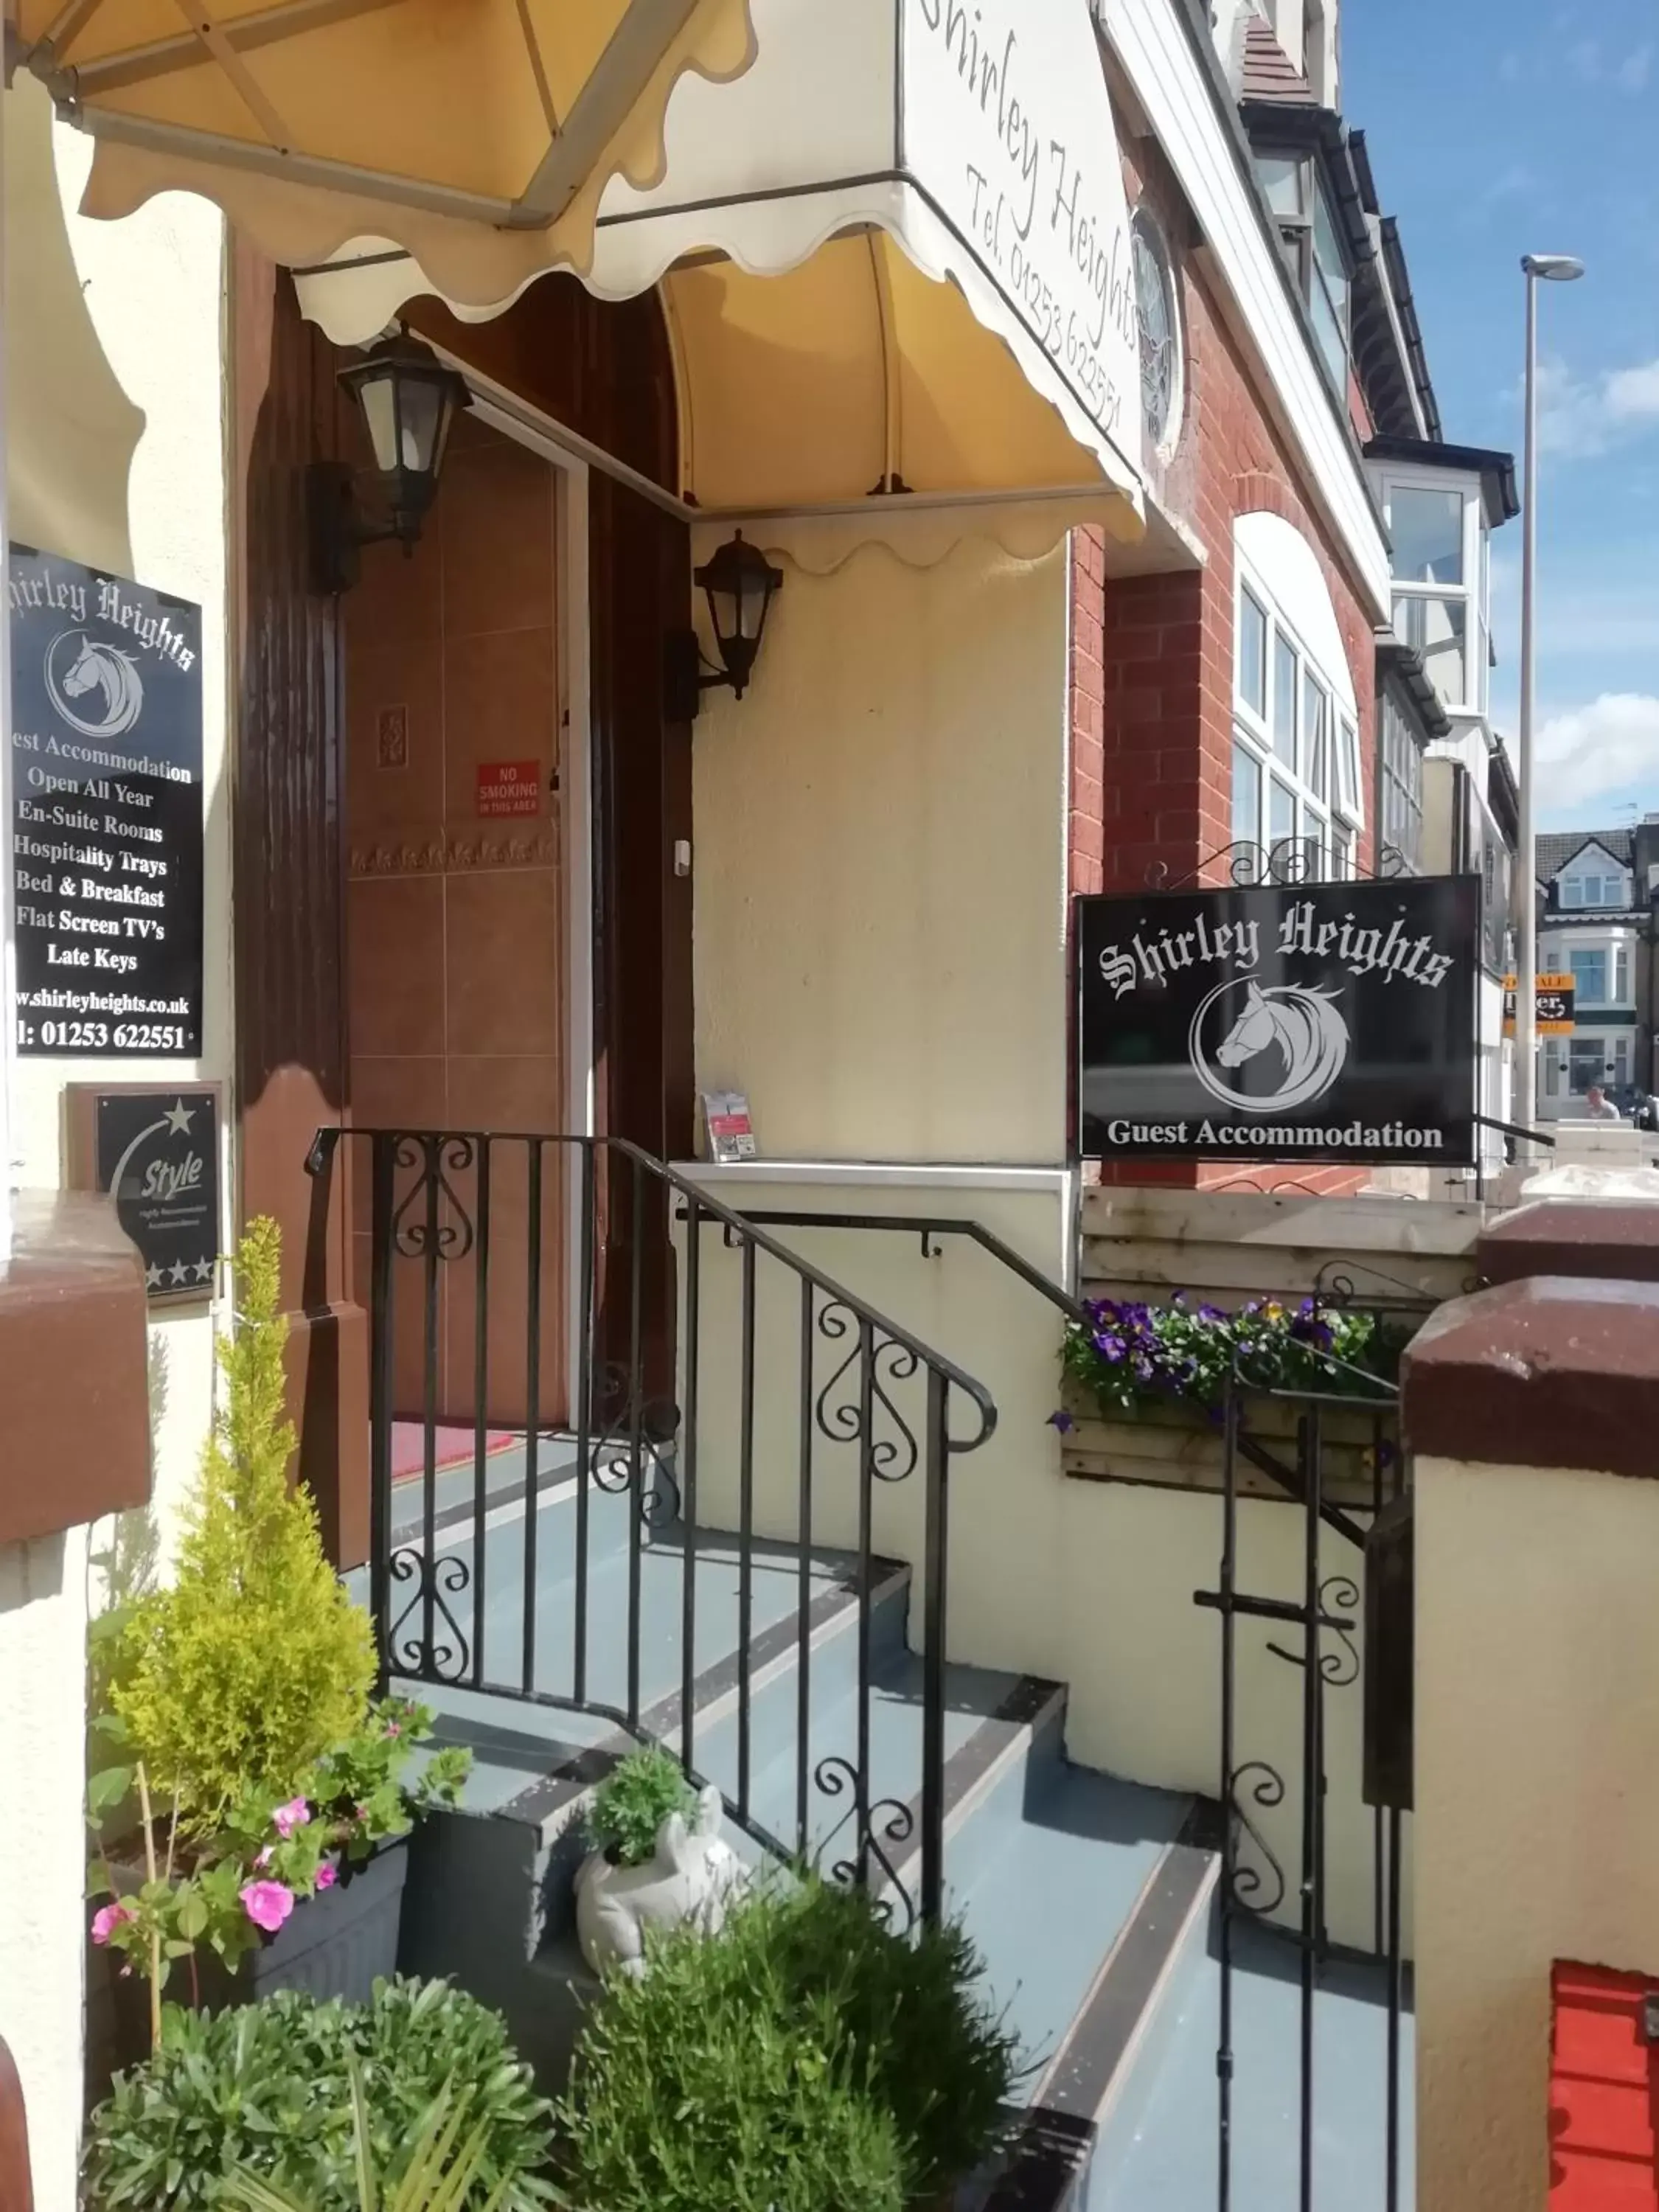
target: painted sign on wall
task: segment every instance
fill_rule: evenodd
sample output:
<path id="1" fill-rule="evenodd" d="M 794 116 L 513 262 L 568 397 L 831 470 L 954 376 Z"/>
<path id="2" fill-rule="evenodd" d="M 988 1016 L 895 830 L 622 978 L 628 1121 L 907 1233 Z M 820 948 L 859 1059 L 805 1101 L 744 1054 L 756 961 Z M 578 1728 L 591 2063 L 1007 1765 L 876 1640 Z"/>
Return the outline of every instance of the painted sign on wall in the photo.
<path id="1" fill-rule="evenodd" d="M 1079 900 L 1080 1132 L 1085 1156 L 1124 1159 L 1462 1165 L 1474 1159 L 1480 882 L 1476 877 L 1181 891 Z"/>
<path id="2" fill-rule="evenodd" d="M 199 1056 L 203 1027 L 203 708 L 200 609 L 169 595 L 14 544 L 7 575 L 13 685 L 11 847 L 16 901 L 17 1049 L 21 1055 L 141 1059 Z"/>
<path id="3" fill-rule="evenodd" d="M 1054 362 L 1086 413 L 1130 459 L 1139 453 L 1139 338 L 1127 213 L 1102 63 L 1089 9 L 1073 0 L 903 0 L 904 106 L 902 161 Z"/>

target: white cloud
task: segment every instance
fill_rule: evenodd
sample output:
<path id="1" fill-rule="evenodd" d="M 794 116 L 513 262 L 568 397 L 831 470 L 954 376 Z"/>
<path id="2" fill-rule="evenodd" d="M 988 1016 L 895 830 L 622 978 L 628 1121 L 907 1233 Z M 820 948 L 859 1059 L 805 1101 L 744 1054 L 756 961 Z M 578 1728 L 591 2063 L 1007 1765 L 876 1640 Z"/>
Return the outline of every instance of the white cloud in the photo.
<path id="1" fill-rule="evenodd" d="M 1642 93 L 1649 82 L 1655 52 L 1652 41 L 1645 41 L 1620 57 L 1607 51 L 1601 40 L 1592 38 L 1578 40 L 1566 48 L 1566 63 L 1581 82 L 1589 86 L 1608 87 L 1632 94 Z"/>
<path id="2" fill-rule="evenodd" d="M 1605 401 L 1608 414 L 1616 421 L 1641 421 L 1659 417 L 1659 358 L 1645 364 L 1613 372 L 1605 380 Z"/>
<path id="3" fill-rule="evenodd" d="M 1540 360 L 1538 373 L 1539 434 L 1541 449 L 1585 459 L 1606 453 L 1612 446 L 1659 425 L 1659 357 L 1650 361 L 1580 379 L 1558 360 Z"/>
<path id="4" fill-rule="evenodd" d="M 1550 718 L 1536 733 L 1535 748 L 1540 811 L 1581 811 L 1589 804 L 1613 793 L 1636 793 L 1643 811 L 1659 811 L 1659 696 L 1633 693 L 1603 694 L 1586 706 Z"/>

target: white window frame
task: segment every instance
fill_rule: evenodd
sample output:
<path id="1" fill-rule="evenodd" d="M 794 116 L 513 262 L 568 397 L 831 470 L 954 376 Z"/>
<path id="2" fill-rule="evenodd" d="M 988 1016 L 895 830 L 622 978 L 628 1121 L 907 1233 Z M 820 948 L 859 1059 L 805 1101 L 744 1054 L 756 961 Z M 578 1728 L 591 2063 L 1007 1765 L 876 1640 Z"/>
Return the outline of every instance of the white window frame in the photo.
<path id="1" fill-rule="evenodd" d="M 1462 471 L 1389 465 L 1381 473 L 1381 495 L 1385 521 L 1392 533 L 1394 494 L 1398 489 L 1454 494 L 1462 501 L 1462 583 L 1454 586 L 1394 580 L 1393 598 L 1396 617 L 1404 602 L 1455 601 L 1464 609 L 1462 701 L 1459 704 L 1445 702 L 1449 713 L 1485 716 L 1489 709 L 1490 671 L 1486 640 L 1490 615 L 1486 603 L 1490 556 L 1480 478 Z M 1403 640 L 1406 628 L 1397 618 L 1393 627 Z"/>
<path id="2" fill-rule="evenodd" d="M 1271 836 L 1272 791 L 1275 781 L 1295 803 L 1295 827 L 1289 842 L 1305 851 L 1316 841 L 1318 854 L 1315 880 L 1352 880 L 1356 870 L 1359 832 L 1364 827 L 1364 796 L 1357 719 L 1350 714 L 1330 673 L 1310 650 L 1258 570 L 1240 550 L 1236 556 L 1232 743 L 1255 762 L 1260 775 L 1260 793 L 1252 841 L 1270 856 L 1286 841 Z M 1246 592 L 1267 616 L 1262 709 L 1245 698 L 1241 685 L 1243 599 Z M 1287 763 L 1274 747 L 1273 732 L 1279 638 L 1295 652 L 1294 762 Z M 1304 702 L 1310 679 L 1323 696 L 1326 718 L 1324 797 L 1304 775 L 1308 751 Z"/>

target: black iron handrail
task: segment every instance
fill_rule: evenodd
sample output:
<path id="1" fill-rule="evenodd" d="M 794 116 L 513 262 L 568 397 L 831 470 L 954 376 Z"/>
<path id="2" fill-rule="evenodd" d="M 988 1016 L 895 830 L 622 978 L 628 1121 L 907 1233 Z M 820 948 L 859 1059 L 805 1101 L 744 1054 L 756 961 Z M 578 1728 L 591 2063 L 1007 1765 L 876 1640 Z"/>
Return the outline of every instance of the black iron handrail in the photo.
<path id="1" fill-rule="evenodd" d="M 762 1210 L 744 1210 L 740 1217 L 744 1222 L 779 1227 L 826 1228 L 893 1232 L 919 1237 L 924 1258 L 933 1258 L 933 1239 L 956 1235 L 975 1243 L 1071 1319 L 1080 1321 L 1087 1317 L 1084 1303 L 1057 1285 L 1004 1240 L 976 1220 L 948 1217 Z"/>
<path id="2" fill-rule="evenodd" d="M 779 1227 L 885 1231 L 919 1237 L 924 1258 L 932 1258 L 934 1238 L 957 1235 L 975 1243 L 1053 1304 L 1071 1323 L 1089 1324 L 1088 1304 L 1060 1288 L 1000 1237 L 975 1220 L 955 1217 L 831 1212 L 827 1211 L 760 1210 L 743 1214 L 744 1220 Z M 1302 1474 L 1260 1439 L 1241 1431 L 1237 1441 L 1239 1452 L 1292 1503 L 1305 1502 Z M 1362 1304 L 1352 1276 L 1331 1274 L 1338 1264 L 1409 1293 L 1411 1287 L 1361 1262 L 1329 1262 L 1316 1279 L 1313 1296 L 1333 1308 Z M 1363 1547 L 1365 1533 L 1346 1511 L 1328 1498 L 1321 1501 L 1320 1518 L 1349 1541 Z M 1363 1300 L 1367 1310 L 1399 1311 L 1409 1306 L 1426 1312 L 1429 1304 L 1413 1292 L 1407 1300 Z M 1358 1396 L 1331 1401 L 1363 1412 L 1374 1401 Z M 1264 1398 L 1283 1394 L 1263 1389 L 1253 1394 Z M 1379 1389 L 1387 1392 L 1390 1386 L 1377 1377 Z"/>
<path id="3" fill-rule="evenodd" d="M 659 1159 L 624 1139 L 544 1133 L 366 1127 L 319 1129 L 305 1164 L 324 1176 L 343 1141 L 361 1142 L 370 1152 L 371 1605 L 384 1674 L 476 1689 L 605 1718 L 636 1741 L 677 1738 L 683 1765 L 695 1779 L 699 1680 L 696 1670 L 698 1409 L 704 1346 L 701 1226 L 715 1222 L 740 1255 L 736 1432 L 738 1497 L 736 1789 L 726 1799 L 736 1821 L 775 1852 L 786 1848 L 758 1820 L 752 1802 L 754 1678 L 770 1646 L 755 1633 L 757 1261 L 763 1255 L 793 1278 L 799 1301 L 796 1809 L 797 1856 L 807 1851 L 810 1792 L 848 1802 L 841 1824 L 855 1822 L 854 1847 L 834 1871 L 896 1896 L 911 1914 L 935 1923 L 943 1913 L 949 1462 L 984 1445 L 998 1422 L 991 1393 L 955 1362 Z M 543 1202 L 549 1149 L 573 1162 L 580 1177 L 574 1426 L 576 1456 L 570 1694 L 544 1687 L 538 1680 L 538 1516 L 541 1508 Z M 492 1169 L 502 1156 L 520 1164 L 526 1182 L 525 1475 L 521 1629 L 515 1680 L 501 1679 L 484 1666 L 489 1517 L 502 1499 L 487 1489 Z M 915 1803 L 872 1801 L 872 1600 L 879 1577 L 873 1547 L 875 1485 L 901 1481 L 920 1467 L 923 1475 L 921 1786 Z M 815 1433 L 857 1451 L 857 1741 L 855 1756 L 810 1759 Z M 473 1257 L 473 1486 L 469 1554 L 438 1547 L 437 1452 L 441 1267 Z M 392 1530 L 394 1261 L 420 1262 L 422 1285 L 420 1355 L 423 1492 L 419 1540 L 398 1548 Z M 629 1498 L 626 1702 L 596 1698 L 589 1669 L 590 1489 Z M 678 1514 L 683 1547 L 679 1693 L 647 1708 L 642 1700 L 642 1553 L 647 1529 Z M 690 1224 L 681 1300 L 668 1291 L 677 1341 L 647 1356 L 646 1248 L 659 1249 L 672 1200 Z M 919 1896 L 909 1899 L 888 1850 L 919 1832 Z M 921 1376 L 926 1393 L 920 1436 L 907 1422 L 890 1387 Z M 951 1434 L 952 1392 L 973 1407 L 971 1432 Z M 839 1363 L 820 1389 L 813 1363 L 819 1338 Z M 665 1395 L 650 1365 L 672 1368 L 684 1403 Z M 601 1246 L 600 1210 L 621 1265 L 613 1277 Z M 619 1206 L 626 1233 L 610 1235 Z M 408 1597 L 394 1617 L 394 1585 Z"/>

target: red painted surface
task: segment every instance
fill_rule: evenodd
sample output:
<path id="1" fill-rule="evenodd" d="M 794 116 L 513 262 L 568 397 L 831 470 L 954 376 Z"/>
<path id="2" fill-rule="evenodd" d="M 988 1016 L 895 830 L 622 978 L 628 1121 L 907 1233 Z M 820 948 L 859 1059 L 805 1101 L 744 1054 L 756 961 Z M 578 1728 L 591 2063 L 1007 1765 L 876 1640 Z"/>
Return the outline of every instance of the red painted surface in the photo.
<path id="1" fill-rule="evenodd" d="M 1653 1978 L 1558 1962 L 1552 1976 L 1553 2022 L 1549 2114 L 1550 2212 L 1659 2212 L 1659 2137 L 1656 2134 L 1656 2051 L 1642 2038 L 1643 2000 L 1659 1987 Z"/>
<path id="2" fill-rule="evenodd" d="M 480 817 L 533 817 L 541 814 L 541 768 L 536 758 L 514 762 L 479 763 L 477 768 L 477 812 Z"/>

